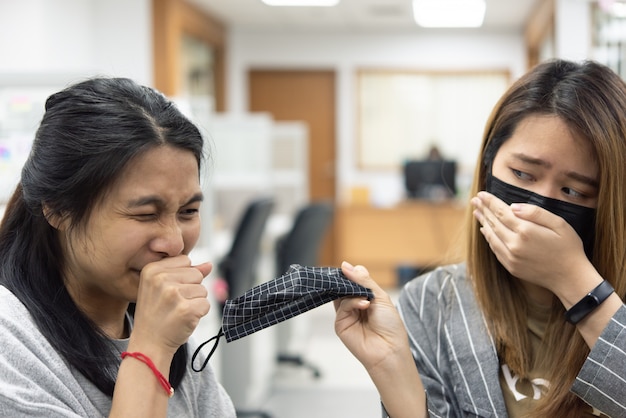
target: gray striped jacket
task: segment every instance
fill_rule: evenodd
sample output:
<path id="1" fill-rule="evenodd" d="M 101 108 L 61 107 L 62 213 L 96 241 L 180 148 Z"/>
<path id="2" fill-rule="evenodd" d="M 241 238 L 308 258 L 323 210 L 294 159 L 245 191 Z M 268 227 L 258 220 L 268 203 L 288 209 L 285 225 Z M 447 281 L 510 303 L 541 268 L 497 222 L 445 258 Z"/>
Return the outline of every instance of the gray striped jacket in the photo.
<path id="1" fill-rule="evenodd" d="M 401 292 L 398 307 L 408 330 L 411 348 L 427 393 L 429 414 L 434 417 L 508 417 L 498 377 L 499 363 L 493 342 L 488 333 L 485 321 L 479 310 L 471 285 L 466 278 L 465 265 L 459 264 L 439 268 L 408 283 Z M 626 306 L 622 306 L 602 334 L 589 356 L 571 390 L 592 406 L 611 417 L 626 417 Z"/>

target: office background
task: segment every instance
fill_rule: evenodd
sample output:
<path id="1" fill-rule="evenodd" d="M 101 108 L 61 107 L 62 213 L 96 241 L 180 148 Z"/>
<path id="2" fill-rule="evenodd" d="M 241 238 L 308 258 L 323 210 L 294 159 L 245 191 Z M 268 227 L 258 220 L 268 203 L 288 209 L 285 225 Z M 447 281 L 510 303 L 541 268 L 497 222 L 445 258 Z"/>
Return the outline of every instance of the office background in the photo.
<path id="1" fill-rule="evenodd" d="M 354 184 L 372 186 L 390 181 L 397 177 L 395 173 L 361 171 L 355 158 L 356 138 L 355 90 L 357 70 L 363 68 L 409 69 L 416 70 L 508 70 L 512 78 L 517 77 L 527 69 L 524 28 L 503 29 L 489 33 L 475 33 L 471 30 L 419 32 L 385 30 L 375 33 L 345 31 L 299 32 L 280 30 L 259 30 L 233 27 L 227 28 L 225 78 L 225 105 L 227 111 L 244 112 L 248 111 L 247 71 L 252 68 L 330 69 L 336 73 L 336 181 L 338 198 Z M 142 83 L 153 85 L 152 0 L 52 0 L 0 1 L 0 86 L 21 84 L 58 86 L 83 77 L 98 74 L 129 76 Z M 590 57 L 591 20 L 588 0 L 556 0 L 554 55 L 566 58 L 578 59 Z M 459 155 L 475 155 L 478 138 L 466 138 L 466 148 L 458 150 Z"/>
<path id="2" fill-rule="evenodd" d="M 281 199 L 293 203 L 270 222 L 263 250 L 268 255 L 272 250 L 269 241 L 288 228 L 291 216 L 298 206 L 317 197 L 308 190 L 311 181 L 306 146 L 310 133 L 301 121 L 275 123 L 271 115 L 251 114 L 250 72 L 268 70 L 322 71 L 330 73 L 333 81 L 333 125 L 334 145 L 331 166 L 327 168 L 333 179 L 332 199 L 338 207 L 366 203 L 345 213 L 338 212 L 333 251 L 325 260 L 334 263 L 344 255 L 369 261 L 393 291 L 395 282 L 390 269 L 400 267 L 397 259 L 378 260 L 381 248 L 372 248 L 376 241 L 399 242 L 407 235 L 380 238 L 388 229 L 387 218 L 407 223 L 416 217 L 413 209 L 405 207 L 389 213 L 404 196 L 400 168 L 367 168 L 359 161 L 359 74 L 364 70 L 428 73 L 494 71 L 506 73 L 512 82 L 530 66 L 527 44 L 527 24 L 511 28 L 502 27 L 485 31 L 388 29 L 377 31 L 344 29 L 326 30 L 241 27 L 217 20 L 224 43 L 218 59 L 223 60 L 223 72 L 212 75 L 221 86 L 207 90 L 216 97 L 195 101 L 184 93 L 190 87 L 180 82 L 177 88 L 162 79 L 156 61 L 169 68 L 172 62 L 162 61 L 164 52 L 154 46 L 159 34 L 167 34 L 171 27 L 154 28 L 161 17 L 154 13 L 156 4 L 162 12 L 184 0 L 0 0 L 0 201 L 10 193 L 48 94 L 70 83 L 95 75 L 125 76 L 147 85 L 161 86 L 193 115 L 215 144 L 217 167 L 209 176 L 203 238 L 198 257 L 214 257 L 225 252 L 232 236 L 220 233 L 231 231 L 246 200 L 258 191 L 267 192 L 277 183 L 289 189 Z M 324 379 L 317 381 L 305 372 L 282 371 L 269 364 L 276 348 L 273 334 L 263 331 L 253 338 L 255 369 L 248 379 L 253 387 L 243 394 L 232 394 L 244 404 L 262 404 L 280 417 L 333 416 L 378 416 L 376 395 L 365 374 L 332 334 L 332 307 L 326 306 L 315 311 L 313 316 L 298 323 L 299 348 L 322 367 Z M 552 30 L 536 52 L 539 59 L 560 57 L 576 60 L 603 56 L 594 49 L 593 3 L 588 0 L 535 0 L 536 5 L 549 3 L 554 7 Z M 438 143 L 450 158 L 460 160 L 460 199 L 469 182 L 482 131 L 474 131 L 452 144 Z M 275 147 L 290 150 L 284 176 L 266 176 L 271 157 L 267 151 L 281 134 L 285 141 Z M 448 207 L 423 215 L 440 231 L 437 221 L 449 226 L 458 222 L 458 210 Z M 203 338 L 215 333 L 219 317 L 212 311 L 198 334 Z M 365 400 L 367 415 L 354 409 L 339 413 L 338 405 Z M 271 255 L 260 265 L 260 279 L 269 279 L 273 273 Z M 375 225 L 369 236 L 353 236 L 354 242 L 341 239 L 355 231 L 366 232 L 362 225 Z M 246 138 L 254 138 L 257 147 L 241 154 Z M 427 234 L 417 243 L 410 241 L 403 247 L 433 243 Z M 370 246 L 357 247 L 374 234 L 377 238 Z M 276 412 L 294 407 L 301 412 L 296 415 Z M 438 240 L 433 248 L 439 251 L 448 243 Z M 218 373 L 229 373 L 229 369 L 215 363 Z M 312 397 L 319 410 L 308 411 Z M 231 216 L 215 222 L 216 214 Z M 215 110 L 226 111 L 227 116 L 216 116 Z M 215 56 L 197 58 L 210 62 Z M 323 412 L 325 398 L 330 412 Z M 232 168 L 240 167 L 240 171 L 232 175 Z M 284 403 L 291 397 L 293 404 Z"/>

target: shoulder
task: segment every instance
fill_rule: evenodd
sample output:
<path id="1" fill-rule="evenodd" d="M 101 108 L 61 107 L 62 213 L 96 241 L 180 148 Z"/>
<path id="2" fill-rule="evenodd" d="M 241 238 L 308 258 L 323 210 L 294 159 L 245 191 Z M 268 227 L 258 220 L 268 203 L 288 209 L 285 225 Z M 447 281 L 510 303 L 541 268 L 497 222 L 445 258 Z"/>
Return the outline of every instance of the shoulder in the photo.
<path id="1" fill-rule="evenodd" d="M 68 411 L 73 411 L 83 416 L 96 416 L 95 411 L 85 396 L 83 387 L 79 385 L 65 361 L 55 350 L 39 330 L 26 307 L 6 288 L 0 285 L 0 332 L 2 339 L 0 346 L 0 382 L 3 388 L 0 392 L 1 403 L 0 416 L 11 411 L 11 416 L 29 416 L 32 412 L 28 408 L 35 408 L 39 411 L 57 410 L 59 417 Z"/>
<path id="2" fill-rule="evenodd" d="M 450 328 L 455 328 L 460 322 L 469 326 L 478 326 L 477 330 L 483 331 L 484 325 L 484 319 L 478 305 L 472 284 L 466 273 L 465 263 L 440 267 L 430 272 L 418 277 L 407 283 L 401 292 L 398 302 L 398 309 L 407 326 L 416 328 L 421 327 L 428 329 L 435 326 L 439 330 L 443 330 L 444 324 Z"/>
<path id="3" fill-rule="evenodd" d="M 0 284 L 0 322 L 3 328 L 9 328 L 18 331 L 35 331 L 36 328 L 29 312 L 19 299 L 8 289 Z"/>
<path id="4" fill-rule="evenodd" d="M 3 336 L 3 343 L 0 351 L 11 350 L 7 347 L 16 347 L 23 352 L 25 348 L 36 351 L 38 355 L 43 354 L 51 350 L 51 347 L 37 326 L 32 316 L 26 307 L 10 290 L 5 287 L 0 285 L 0 332 Z"/>
<path id="5" fill-rule="evenodd" d="M 21 304 L 15 295 L 8 289 L 4 286 L 0 284 L 0 302 L 2 302 L 0 305 L 0 312 L 8 311 L 7 306 L 5 305 L 10 304 L 19 303 L 21 306 Z"/>
<path id="6" fill-rule="evenodd" d="M 465 264 L 461 263 L 439 267 L 412 280 L 405 285 L 400 294 L 399 303 L 402 306 L 417 306 L 422 307 L 426 305 L 431 306 L 451 303 L 459 298 L 473 297 L 473 291 L 467 278 Z M 428 303 L 436 300 L 437 304 Z"/>
<path id="7" fill-rule="evenodd" d="M 0 333 L 2 337 L 2 344 L 0 344 L 0 363 L 4 366 L 12 364 L 16 373 L 23 372 L 47 374 L 51 371 L 57 374 L 65 374 L 70 372 L 65 361 L 44 336 L 39 329 L 27 308 L 21 302 L 18 298 L 5 287 L 0 286 Z M 27 364 L 31 365 L 27 368 L 23 368 Z"/>
<path id="8" fill-rule="evenodd" d="M 28 310 L 16 296 L 4 286 L 0 286 L 0 332 L 3 337 L 3 342 L 0 346 L 0 352 L 4 360 L 17 361 L 19 360 L 24 361 L 37 358 L 39 359 L 38 364 L 45 359 L 53 358 L 57 361 L 59 357 L 40 331 Z"/>

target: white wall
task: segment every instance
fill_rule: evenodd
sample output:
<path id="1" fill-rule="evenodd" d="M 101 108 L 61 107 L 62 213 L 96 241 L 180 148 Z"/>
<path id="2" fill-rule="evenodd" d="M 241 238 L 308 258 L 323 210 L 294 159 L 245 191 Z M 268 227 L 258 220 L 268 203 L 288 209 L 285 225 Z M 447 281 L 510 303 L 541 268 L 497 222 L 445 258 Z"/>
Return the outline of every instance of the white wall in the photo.
<path id="1" fill-rule="evenodd" d="M 332 69 L 336 71 L 337 139 L 337 157 L 336 166 L 338 199 L 344 199 L 350 186 L 368 186 L 376 202 L 391 203 L 401 198 L 403 193 L 401 177 L 398 172 L 362 171 L 357 167 L 356 154 L 356 107 L 355 98 L 356 72 L 360 68 L 436 70 L 507 69 L 515 79 L 526 69 L 526 56 L 522 33 L 497 33 L 477 35 L 470 31 L 452 32 L 437 32 L 428 36 L 412 33 L 377 35 L 341 33 L 294 33 L 233 30 L 229 33 L 227 104 L 230 111 L 242 112 L 248 109 L 247 97 L 247 71 L 252 68 Z M 465 149 L 458 151 L 464 154 L 477 154 L 480 138 L 465 142 Z M 385 193 L 379 199 L 376 194 Z"/>
<path id="2" fill-rule="evenodd" d="M 0 150 L 5 152 L 0 164 L 0 206 L 12 191 L 18 178 L 21 165 L 28 153 L 25 144 L 30 145 L 37 125 L 43 114 L 43 105 L 47 96 L 71 83 L 99 75 L 130 77 L 142 84 L 152 85 L 153 77 L 151 0 L 0 0 Z M 24 103 L 22 107 L 9 111 L 7 103 L 17 98 Z M 8 162 L 6 158 L 7 149 L 10 153 Z"/>
<path id="3" fill-rule="evenodd" d="M 508 69 L 515 79 L 527 68 L 522 33 L 506 32 L 476 35 L 471 31 L 452 32 L 447 31 L 404 33 L 381 35 L 345 33 L 297 33 L 232 30 L 229 35 L 227 71 L 227 108 L 238 113 L 247 109 L 247 71 L 251 68 L 304 68 L 335 69 L 337 76 L 337 158 L 336 165 L 338 198 L 342 199 L 347 187 L 365 185 L 375 190 L 402 192 L 397 173 L 359 171 L 355 158 L 356 136 L 355 71 L 363 67 L 450 70 L 487 68 Z M 59 85 L 97 74 L 127 76 L 149 86 L 152 82 L 151 0 L 0 0 L 0 86 L 27 84 Z M 556 56 L 577 59 L 589 56 L 589 31 L 588 0 L 557 0 Z M 467 141 L 465 153 L 477 153 L 477 142 Z"/>
<path id="4" fill-rule="evenodd" d="M 248 110 L 247 73 L 251 68 L 330 69 L 336 70 L 337 142 L 337 196 L 340 201 L 346 197 L 348 188 L 354 186 L 367 186 L 375 197 L 380 192 L 389 204 L 403 196 L 401 175 L 397 172 L 365 171 L 357 167 L 356 154 L 356 73 L 359 68 L 374 68 L 432 70 L 508 69 L 514 80 L 525 72 L 527 66 L 525 45 L 522 31 L 497 32 L 478 35 L 470 31 L 432 31 L 426 35 L 422 32 L 377 35 L 346 33 L 306 33 L 274 32 L 234 29 L 229 34 L 227 73 L 227 108 L 235 113 Z M 580 60 L 591 57 L 591 31 L 590 0 L 556 0 L 554 56 L 569 59 Z M 480 138 L 474 138 L 464 143 L 464 150 L 457 150 L 464 155 L 477 155 Z M 467 187 L 474 167 L 462 167 L 460 187 Z"/>
<path id="5" fill-rule="evenodd" d="M 555 55 L 562 58 L 577 60 L 583 60 L 592 56 L 592 19 L 590 6 L 591 0 L 556 0 L 555 9 L 556 9 L 555 24 Z"/>
<path id="6" fill-rule="evenodd" d="M 105 75 L 130 77 L 143 84 L 152 85 L 152 24 L 150 0 L 0 0 L 0 85 L 63 84 L 95 75 Z"/>

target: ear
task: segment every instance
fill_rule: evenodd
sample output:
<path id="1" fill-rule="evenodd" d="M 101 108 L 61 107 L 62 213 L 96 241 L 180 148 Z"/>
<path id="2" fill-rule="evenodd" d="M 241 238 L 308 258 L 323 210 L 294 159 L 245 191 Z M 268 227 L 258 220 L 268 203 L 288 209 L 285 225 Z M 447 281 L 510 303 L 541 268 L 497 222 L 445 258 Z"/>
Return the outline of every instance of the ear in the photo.
<path id="1" fill-rule="evenodd" d="M 67 224 L 67 220 L 62 216 L 56 213 L 54 213 L 48 205 L 44 204 L 42 209 L 44 217 L 51 226 L 56 229 L 60 231 L 65 231 Z"/>

